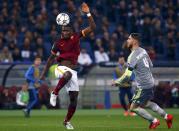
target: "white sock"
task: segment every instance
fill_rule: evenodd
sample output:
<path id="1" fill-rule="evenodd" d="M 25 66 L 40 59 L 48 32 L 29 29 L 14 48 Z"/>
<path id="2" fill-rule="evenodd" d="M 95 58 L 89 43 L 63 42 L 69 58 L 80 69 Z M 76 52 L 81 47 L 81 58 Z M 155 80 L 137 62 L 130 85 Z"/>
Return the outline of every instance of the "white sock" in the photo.
<path id="1" fill-rule="evenodd" d="M 164 119 L 167 119 L 168 114 L 165 114 Z"/>
<path id="2" fill-rule="evenodd" d="M 152 121 L 153 123 L 157 122 L 157 118 L 153 118 L 155 119 Z"/>

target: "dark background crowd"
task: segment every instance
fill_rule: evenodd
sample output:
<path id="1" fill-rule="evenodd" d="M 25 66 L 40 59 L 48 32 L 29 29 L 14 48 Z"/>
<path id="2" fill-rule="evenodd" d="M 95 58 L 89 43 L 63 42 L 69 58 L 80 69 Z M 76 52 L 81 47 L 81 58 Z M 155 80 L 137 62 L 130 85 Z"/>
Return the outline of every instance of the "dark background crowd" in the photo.
<path id="1" fill-rule="evenodd" d="M 94 55 L 94 51 L 105 52 L 108 56 L 110 61 L 117 61 L 119 55 L 123 54 L 122 45 L 128 36 L 130 32 L 137 32 L 141 33 L 142 39 L 142 46 L 146 48 L 149 53 L 152 60 L 179 60 L 179 1 L 177 0 L 101 0 L 86 0 L 94 17 L 97 27 L 96 31 L 90 34 L 90 36 L 85 39 L 81 40 L 81 47 L 85 48 L 95 64 L 96 59 Z M 24 61 L 22 62 L 32 61 L 35 55 L 42 56 L 43 60 L 47 60 L 52 45 L 56 36 L 59 35 L 60 28 L 56 23 L 56 17 L 58 13 L 65 12 L 69 14 L 75 30 L 78 31 L 87 25 L 86 17 L 81 14 L 79 9 L 82 1 L 78 0 L 38 0 L 40 1 L 32 0 L 0 0 L 0 62 L 5 62 Z"/>
<path id="2" fill-rule="evenodd" d="M 155 91 L 155 93 L 153 101 L 157 102 L 161 107 L 166 107 L 164 108 L 173 107 L 179 107 L 179 83 L 170 84 L 169 82 L 160 82 L 158 86 L 156 86 Z M 17 93 L 23 89 L 21 88 L 25 85 L 20 86 L 13 86 L 9 88 L 5 88 L 2 86 L 0 86 L 0 109 L 17 109 L 24 108 L 24 107 L 17 105 L 16 101 L 17 99 Z M 38 101 L 35 107 L 39 109 L 44 107 L 45 106 L 47 108 L 52 108 L 49 103 L 50 95 L 51 90 L 52 92 L 52 88 L 50 88 L 46 85 L 43 85 L 39 87 L 38 92 Z M 54 108 L 60 108 L 60 106 L 58 103 L 57 106 Z M 102 102 L 101 104 L 103 104 Z M 116 104 L 115 102 L 114 104 Z"/>

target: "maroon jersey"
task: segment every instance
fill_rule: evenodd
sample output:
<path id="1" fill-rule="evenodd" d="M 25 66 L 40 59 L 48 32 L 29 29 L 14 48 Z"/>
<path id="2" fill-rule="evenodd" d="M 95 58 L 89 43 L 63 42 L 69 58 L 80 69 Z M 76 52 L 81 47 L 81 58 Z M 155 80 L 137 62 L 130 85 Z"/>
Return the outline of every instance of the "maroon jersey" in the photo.
<path id="1" fill-rule="evenodd" d="M 57 55 L 57 61 L 59 62 L 63 60 L 68 60 L 72 62 L 73 64 L 77 64 L 77 60 L 80 53 L 80 37 L 83 35 L 80 33 L 74 33 L 69 39 L 65 39 L 61 38 L 57 39 L 54 44 L 51 51 L 52 54 Z M 60 54 L 57 54 L 58 53 Z"/>

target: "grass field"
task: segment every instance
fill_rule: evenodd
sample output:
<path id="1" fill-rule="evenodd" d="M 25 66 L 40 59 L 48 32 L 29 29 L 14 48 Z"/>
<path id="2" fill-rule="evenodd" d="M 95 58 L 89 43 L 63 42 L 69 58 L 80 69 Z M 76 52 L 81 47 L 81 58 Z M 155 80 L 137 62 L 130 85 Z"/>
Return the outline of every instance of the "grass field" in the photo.
<path id="1" fill-rule="evenodd" d="M 133 117 L 124 117 L 123 115 L 123 111 L 121 110 L 115 109 L 117 110 L 77 110 L 77 111 L 74 117 L 71 122 L 74 126 L 76 131 L 146 131 L 148 128 L 149 123 L 141 118 L 137 116 Z M 66 113 L 66 110 L 33 110 L 30 118 L 24 118 L 23 113 L 21 110 L 10 110 L 8 111 L 4 110 L 0 110 L 0 131 L 63 131 L 67 130 L 63 127 L 62 122 Z M 173 127 L 170 131 L 179 131 L 179 109 L 168 109 L 167 111 L 172 114 L 174 115 L 174 122 Z M 161 125 L 155 130 L 159 131 L 163 131 L 168 130 L 165 122 L 161 117 L 157 117 L 161 120 Z"/>

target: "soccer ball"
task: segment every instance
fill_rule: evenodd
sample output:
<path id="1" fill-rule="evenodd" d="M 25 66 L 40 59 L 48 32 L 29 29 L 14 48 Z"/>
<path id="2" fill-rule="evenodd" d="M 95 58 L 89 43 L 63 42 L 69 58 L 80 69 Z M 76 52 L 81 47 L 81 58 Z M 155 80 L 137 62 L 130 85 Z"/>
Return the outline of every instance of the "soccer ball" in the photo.
<path id="1" fill-rule="evenodd" d="M 68 14 L 64 13 L 61 13 L 57 15 L 56 20 L 57 24 L 62 26 L 63 25 L 64 26 L 70 23 L 70 18 Z"/>

